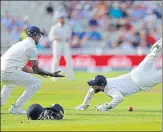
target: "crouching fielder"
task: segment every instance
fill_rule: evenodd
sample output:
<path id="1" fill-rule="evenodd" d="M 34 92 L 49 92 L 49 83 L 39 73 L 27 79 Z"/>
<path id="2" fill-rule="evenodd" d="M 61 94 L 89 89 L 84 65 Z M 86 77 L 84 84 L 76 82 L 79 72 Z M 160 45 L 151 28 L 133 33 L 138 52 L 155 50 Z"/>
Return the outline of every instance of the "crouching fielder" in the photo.
<path id="1" fill-rule="evenodd" d="M 77 110 L 83 110 L 87 109 L 90 105 L 90 101 L 93 97 L 95 93 L 97 93 L 101 91 L 105 93 L 107 95 L 113 98 L 111 102 L 105 102 L 104 104 L 100 105 L 95 105 L 96 110 L 99 111 L 107 111 L 114 108 L 123 101 L 124 97 L 127 96 L 131 95 L 140 91 L 144 91 L 151 90 L 153 87 L 162 82 L 162 69 L 158 70 L 156 69 L 155 64 L 156 60 L 162 55 L 162 37 L 160 40 L 155 43 L 152 47 L 150 51 L 142 62 L 134 69 L 129 73 L 118 77 L 111 78 L 107 78 L 107 79 L 103 76 L 102 75 L 98 75 L 92 80 L 87 83 L 92 87 L 88 90 L 88 91 L 84 99 L 83 103 L 75 108 Z"/>
<path id="2" fill-rule="evenodd" d="M 38 53 L 36 46 L 38 43 L 40 39 L 42 33 L 38 27 L 32 26 L 27 29 L 27 31 L 28 37 L 22 41 L 19 42 L 15 44 L 11 47 L 2 55 L 1 60 L 1 81 L 5 84 L 2 89 L 1 92 L 1 106 L 3 106 L 7 101 L 13 89 L 16 85 L 21 85 L 25 87 L 25 91 L 22 94 L 12 106 L 10 107 L 9 112 L 15 114 L 26 114 L 26 111 L 21 108 L 25 105 L 25 104 L 34 94 L 40 87 L 41 85 L 41 81 L 37 78 L 28 73 L 34 73 L 42 76 L 61 77 L 65 77 L 63 76 L 58 74 L 59 72 L 50 73 L 38 67 L 38 63 L 37 59 Z M 26 64 L 28 60 L 30 60 L 32 67 L 27 67 Z"/>

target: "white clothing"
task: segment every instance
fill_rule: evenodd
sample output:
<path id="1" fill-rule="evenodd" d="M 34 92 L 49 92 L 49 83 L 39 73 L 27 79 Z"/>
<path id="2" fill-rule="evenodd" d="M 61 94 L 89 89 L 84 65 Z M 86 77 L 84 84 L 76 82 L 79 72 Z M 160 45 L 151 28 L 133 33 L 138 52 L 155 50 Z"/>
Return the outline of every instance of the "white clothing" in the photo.
<path id="1" fill-rule="evenodd" d="M 107 84 L 104 90 L 104 93 L 109 96 L 112 97 L 112 101 L 108 103 L 105 103 L 109 109 L 116 107 L 120 102 L 122 102 L 125 96 L 128 96 L 138 92 L 139 91 L 150 90 L 156 85 L 162 82 L 162 68 L 161 70 L 157 70 L 154 66 L 155 62 L 160 55 L 162 55 L 162 39 L 161 39 L 155 43 L 152 48 L 151 51 L 139 65 L 129 73 L 118 77 L 111 78 L 107 78 Z M 85 105 L 89 105 L 90 101 L 93 97 L 95 93 L 93 88 L 90 88 L 87 93 L 82 104 L 83 106 Z M 157 47 L 158 44 L 159 46 L 159 48 L 155 48 Z"/>
<path id="2" fill-rule="evenodd" d="M 11 71 L 10 72 L 16 69 L 22 69 L 26 64 L 28 60 L 37 60 L 38 52 L 36 48 L 35 43 L 33 39 L 29 37 L 26 37 L 28 38 L 24 40 L 17 43 L 13 45 L 2 55 L 1 60 L 1 71 L 5 71 L 7 72 Z"/>
<path id="3" fill-rule="evenodd" d="M 34 94 L 41 85 L 41 81 L 35 77 L 30 74 L 23 71 L 22 70 L 22 69 L 26 64 L 28 60 L 37 60 L 38 52 L 35 46 L 35 43 L 33 39 L 29 37 L 26 37 L 28 38 L 15 44 L 4 53 L 1 58 L 1 82 L 3 82 L 5 84 L 2 89 L 1 92 L 1 105 L 4 105 L 7 101 L 13 89 L 16 85 L 21 85 L 25 87 L 25 91 L 23 93 L 17 100 L 15 104 L 15 106 L 17 106 L 19 107 L 24 105 Z"/>
<path id="4" fill-rule="evenodd" d="M 57 23 L 56 25 L 52 26 L 51 30 L 50 28 L 49 36 L 49 40 L 53 41 L 52 51 L 53 53 L 53 58 L 51 68 L 52 72 L 57 71 L 57 70 L 59 66 L 59 61 L 62 54 L 63 54 L 66 60 L 66 70 L 68 78 L 71 79 L 73 78 L 73 71 L 72 58 L 70 46 L 69 42 L 66 40 L 70 40 L 71 38 L 72 31 L 69 25 L 65 24 L 62 27 L 61 23 Z M 61 40 L 56 40 L 56 38 L 58 38 Z"/>

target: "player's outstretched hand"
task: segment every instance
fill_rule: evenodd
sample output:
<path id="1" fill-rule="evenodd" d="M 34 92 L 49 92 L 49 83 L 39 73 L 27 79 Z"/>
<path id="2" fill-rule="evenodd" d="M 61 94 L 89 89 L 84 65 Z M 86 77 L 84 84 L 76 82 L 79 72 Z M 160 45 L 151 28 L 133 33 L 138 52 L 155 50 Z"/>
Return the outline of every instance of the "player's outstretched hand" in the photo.
<path id="1" fill-rule="evenodd" d="M 57 71 L 53 73 L 53 77 L 66 77 L 63 75 L 57 74 L 62 71 Z"/>
<path id="2" fill-rule="evenodd" d="M 94 105 L 95 109 L 98 111 L 108 111 L 108 110 L 105 105 Z"/>
<path id="3" fill-rule="evenodd" d="M 41 75 L 42 77 L 47 78 L 47 76 L 45 75 Z"/>
<path id="4" fill-rule="evenodd" d="M 75 110 L 80 111 L 87 109 L 90 105 L 84 105 L 82 104 L 80 105 L 76 107 L 75 106 Z"/>

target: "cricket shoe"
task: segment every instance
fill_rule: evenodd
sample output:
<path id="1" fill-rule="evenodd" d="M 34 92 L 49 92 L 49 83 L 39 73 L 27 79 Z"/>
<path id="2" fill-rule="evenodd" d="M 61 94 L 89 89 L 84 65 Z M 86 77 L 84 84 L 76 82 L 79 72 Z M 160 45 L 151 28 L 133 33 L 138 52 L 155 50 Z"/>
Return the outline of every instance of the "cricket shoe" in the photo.
<path id="1" fill-rule="evenodd" d="M 149 54 L 147 55 L 152 58 L 155 57 L 162 55 L 162 39 L 161 39 L 155 43 L 152 47 Z"/>
<path id="2" fill-rule="evenodd" d="M 16 107 L 13 103 L 9 109 L 9 112 L 13 114 L 23 114 L 24 115 L 28 113 L 20 107 Z"/>

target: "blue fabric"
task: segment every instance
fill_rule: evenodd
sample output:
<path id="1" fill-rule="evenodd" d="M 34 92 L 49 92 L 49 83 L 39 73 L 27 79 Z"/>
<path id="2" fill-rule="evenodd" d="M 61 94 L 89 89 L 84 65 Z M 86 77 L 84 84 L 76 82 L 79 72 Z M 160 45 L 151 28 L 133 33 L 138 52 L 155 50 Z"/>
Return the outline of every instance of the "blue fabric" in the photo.
<path id="1" fill-rule="evenodd" d="M 123 15 L 123 13 L 121 9 L 117 9 L 111 8 L 109 13 L 110 15 L 111 16 L 115 18 L 121 18 Z"/>
<path id="2" fill-rule="evenodd" d="M 87 34 L 90 39 L 95 40 L 101 40 L 101 34 L 97 32 L 88 32 Z"/>

